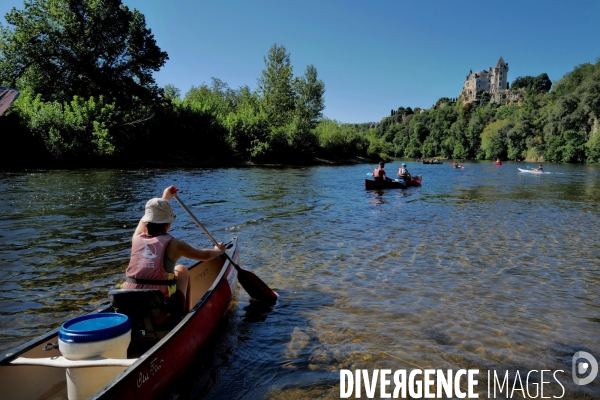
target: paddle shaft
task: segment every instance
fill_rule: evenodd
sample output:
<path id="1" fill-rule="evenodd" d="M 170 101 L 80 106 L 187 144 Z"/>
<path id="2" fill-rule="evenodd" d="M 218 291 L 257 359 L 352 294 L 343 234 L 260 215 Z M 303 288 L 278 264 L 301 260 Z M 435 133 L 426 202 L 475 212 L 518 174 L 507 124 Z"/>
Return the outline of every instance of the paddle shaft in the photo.
<path id="1" fill-rule="evenodd" d="M 215 246 L 219 244 L 218 243 L 212 236 L 204 227 L 200 222 L 192 213 L 176 194 L 174 196 L 177 201 L 180 205 L 192 219 L 203 231 L 214 244 Z M 224 254 L 226 258 L 227 258 L 238 271 L 241 269 L 229 256 L 225 251 Z"/>
<path id="2" fill-rule="evenodd" d="M 271 289 L 257 276 L 251 272 L 243 269 L 233 261 L 229 255 L 224 251 L 224 255 L 234 267 L 238 273 L 238 280 L 242 286 L 251 297 L 255 299 L 269 303 L 274 303 L 277 301 L 278 295 Z M 177 189 L 175 187 L 173 193 L 176 200 L 180 205 L 192 219 L 203 231 L 216 246 L 218 243 L 193 214 L 176 194 Z"/>

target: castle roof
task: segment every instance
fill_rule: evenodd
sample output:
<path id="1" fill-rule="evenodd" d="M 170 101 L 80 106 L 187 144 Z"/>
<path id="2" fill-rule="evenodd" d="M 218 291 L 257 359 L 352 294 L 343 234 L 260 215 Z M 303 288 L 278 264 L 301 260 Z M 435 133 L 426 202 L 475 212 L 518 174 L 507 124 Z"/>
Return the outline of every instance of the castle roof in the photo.
<path id="1" fill-rule="evenodd" d="M 482 71 L 476 71 L 474 74 L 476 78 L 480 78 L 489 74 L 489 71 L 485 70 L 480 70 Z"/>
<path id="2" fill-rule="evenodd" d="M 500 68 L 504 66 L 506 64 L 502 57 L 501 55 L 495 67 L 496 68 Z"/>

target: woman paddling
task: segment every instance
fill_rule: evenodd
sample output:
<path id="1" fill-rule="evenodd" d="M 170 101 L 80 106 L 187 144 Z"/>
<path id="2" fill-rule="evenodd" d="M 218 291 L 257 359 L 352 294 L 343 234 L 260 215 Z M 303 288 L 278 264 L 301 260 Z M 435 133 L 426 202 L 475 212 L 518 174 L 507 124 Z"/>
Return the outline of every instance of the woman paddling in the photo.
<path id="1" fill-rule="evenodd" d="M 173 310 L 180 309 L 182 313 L 188 312 L 186 298 L 188 289 L 189 273 L 187 267 L 181 264 L 176 265 L 177 260 L 182 257 L 194 260 L 211 260 L 226 251 L 223 243 L 219 243 L 212 249 L 198 249 L 168 234 L 175 216 L 168 201 L 175 196 L 171 191 L 175 186 L 169 186 L 163 192 L 162 198 L 155 198 L 148 201 L 145 207 L 145 213 L 138 224 L 133 236 L 130 263 L 126 271 L 126 281 L 123 285 L 122 289 L 158 289 L 162 291 Z"/>
<path id="2" fill-rule="evenodd" d="M 411 176 L 406 166 L 406 163 L 402 163 L 402 164 L 397 174 L 398 177 L 405 181 L 407 181 L 411 179 Z"/>

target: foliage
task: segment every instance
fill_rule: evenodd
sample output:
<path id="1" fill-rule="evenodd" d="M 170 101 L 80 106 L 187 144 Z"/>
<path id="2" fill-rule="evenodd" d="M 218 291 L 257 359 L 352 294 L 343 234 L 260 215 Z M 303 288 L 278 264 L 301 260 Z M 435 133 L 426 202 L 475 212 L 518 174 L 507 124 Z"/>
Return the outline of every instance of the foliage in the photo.
<path id="1" fill-rule="evenodd" d="M 118 0 L 26 0 L 24 10 L 13 9 L 5 16 L 10 27 L 2 27 L 0 34 L 0 81 L 20 89 L 28 89 L 46 101 L 70 102 L 74 96 L 86 98 L 103 96 L 122 105 L 154 103 L 158 101 L 161 91 L 155 84 L 152 73 L 160 68 L 168 58 L 167 54 L 159 49 L 151 33 L 146 27 L 144 16 L 136 10 L 131 11 Z"/>
<path id="2" fill-rule="evenodd" d="M 529 76 L 521 77 L 517 77 L 510 86 L 513 90 L 520 89 L 525 89 L 537 93 L 544 93 L 549 92 L 552 86 L 552 82 L 546 73 L 542 73 L 536 77 Z"/>
<path id="3" fill-rule="evenodd" d="M 518 77 L 511 86 L 513 96 L 504 96 L 500 104 L 487 93 L 483 93 L 477 102 L 454 101 L 445 97 L 440 98 L 431 109 L 418 112 L 407 119 L 406 106 L 398 107 L 391 117 L 386 117 L 376 129 L 376 135 L 394 144 L 394 155 L 404 157 L 428 157 L 492 159 L 498 158 L 516 160 L 530 159 L 563 162 L 598 162 L 600 158 L 600 141 L 598 133 L 600 125 L 600 62 L 594 64 L 582 64 L 553 85 L 546 73 L 535 76 Z"/>
<path id="4" fill-rule="evenodd" d="M 262 72 L 261 76 L 258 80 L 258 90 L 262 100 L 262 107 L 269 120 L 274 127 L 280 127 L 285 125 L 291 119 L 295 106 L 295 95 L 293 85 L 293 67 L 291 66 L 290 55 L 286 50 L 284 46 L 280 46 L 273 44 L 270 48 L 268 54 L 264 58 L 265 68 Z"/>
<path id="5" fill-rule="evenodd" d="M 510 128 L 510 122 L 503 120 L 498 120 L 486 126 L 481 135 L 481 148 L 485 153 L 486 159 L 495 159 L 497 158 L 506 159 L 506 146 L 505 141 L 507 128 Z"/>
<path id="6" fill-rule="evenodd" d="M 296 116 L 305 124 L 308 129 L 314 129 L 322 116 L 322 112 L 325 107 L 323 97 L 325 90 L 325 85 L 323 81 L 319 80 L 316 68 L 312 65 L 308 65 L 303 77 L 294 79 L 294 86 L 296 94 Z"/>
<path id="7" fill-rule="evenodd" d="M 91 157 L 106 156 L 112 155 L 116 149 L 113 137 L 109 132 L 112 127 L 116 111 L 114 103 L 107 104 L 102 96 L 96 100 L 93 96 L 86 100 L 76 96 L 69 102 L 61 103 L 57 101 L 49 102 L 42 102 L 40 94 L 32 98 L 31 92 L 26 92 L 20 96 L 15 105 L 29 131 L 41 137 L 49 153 L 59 159 L 83 159 Z"/>
<path id="8" fill-rule="evenodd" d="M 17 148 L 27 147 L 37 159 L 82 165 L 118 161 L 160 162 L 186 159 L 195 164 L 210 164 L 223 157 L 236 157 L 245 161 L 309 163 L 314 156 L 336 159 L 361 156 L 387 160 L 393 157 L 439 157 L 455 159 L 478 159 L 545 160 L 559 162 L 600 162 L 600 62 L 581 64 L 553 84 L 546 73 L 516 78 L 509 92 L 497 97 L 484 92 L 476 102 L 440 97 L 431 109 L 403 106 L 395 108 L 378 123 L 345 124 L 323 118 L 325 84 L 318 76 L 316 66 L 308 65 L 303 75 L 294 77 L 290 54 L 283 45 L 272 44 L 264 58 L 265 67 L 258 79 L 255 92 L 247 86 L 233 89 L 219 79 L 190 88 L 184 96 L 173 86 L 157 87 L 152 76 L 169 57 L 158 48 L 142 14 L 123 5 L 120 0 L 26 0 L 24 10 L 13 9 L 6 16 L 8 26 L 0 26 L 0 83 L 16 86 L 23 93 L 9 112 L 2 117 L 2 126 L 13 133 L 7 142 Z"/>
<path id="9" fill-rule="evenodd" d="M 560 135 L 552 136 L 549 140 L 545 158 L 550 161 L 577 163 L 584 162 L 586 157 L 585 154 L 585 140 L 583 132 L 579 132 L 572 130 L 567 130 Z"/>
<path id="10" fill-rule="evenodd" d="M 318 139 L 320 151 L 318 155 L 332 159 L 345 158 L 349 158 L 365 154 L 371 143 L 366 136 L 356 129 L 356 127 L 350 124 L 342 124 L 336 121 L 325 119 L 318 124 L 315 130 Z"/>

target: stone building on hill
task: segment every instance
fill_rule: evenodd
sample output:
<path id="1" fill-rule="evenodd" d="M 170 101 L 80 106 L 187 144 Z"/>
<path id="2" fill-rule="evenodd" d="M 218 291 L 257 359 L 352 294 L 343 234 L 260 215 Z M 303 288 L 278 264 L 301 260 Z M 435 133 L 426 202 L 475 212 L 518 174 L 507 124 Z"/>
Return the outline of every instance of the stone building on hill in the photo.
<path id="1" fill-rule="evenodd" d="M 500 57 L 494 68 L 475 72 L 471 71 L 467 76 L 461 93 L 461 97 L 468 101 L 472 101 L 477 100 L 482 93 L 488 92 L 492 95 L 500 93 L 504 91 L 508 88 L 508 80 L 507 76 L 509 68 L 507 63 Z"/>

